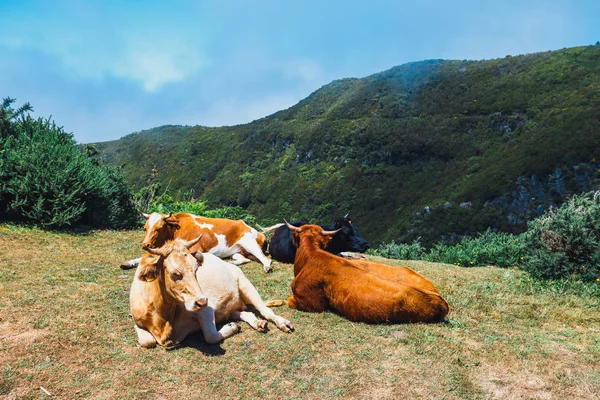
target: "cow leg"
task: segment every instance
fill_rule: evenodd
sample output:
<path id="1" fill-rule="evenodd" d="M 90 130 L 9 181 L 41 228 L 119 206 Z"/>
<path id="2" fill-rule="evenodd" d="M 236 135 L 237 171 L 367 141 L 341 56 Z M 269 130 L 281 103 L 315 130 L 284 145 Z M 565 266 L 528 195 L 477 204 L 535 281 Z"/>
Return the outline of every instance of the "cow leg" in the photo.
<path id="1" fill-rule="evenodd" d="M 251 262 L 251 260 L 250 260 L 239 253 L 235 253 L 237 254 L 233 254 L 231 258 L 234 260 L 233 264 L 236 265 L 240 265 Z"/>
<path id="2" fill-rule="evenodd" d="M 239 325 L 233 322 L 226 324 L 218 331 L 216 327 L 214 311 L 211 307 L 208 307 L 197 314 L 199 319 L 200 326 L 204 337 L 207 343 L 211 344 L 215 344 L 232 336 L 240 331 L 241 329 Z"/>
<path id="3" fill-rule="evenodd" d="M 265 272 L 272 272 L 271 261 L 263 254 L 261 249 L 255 239 L 248 233 L 236 243 L 253 256 L 257 258 L 262 264 Z"/>
<path id="4" fill-rule="evenodd" d="M 268 307 L 264 303 L 256 289 L 248 279 L 242 274 L 238 279 L 238 285 L 241 296 L 245 303 L 250 304 L 257 309 L 258 312 L 264 317 L 275 324 L 277 328 L 285 332 L 289 332 L 294 330 L 293 324 L 289 321 L 277 315 Z"/>
<path id="5" fill-rule="evenodd" d="M 253 328 L 258 331 L 263 333 L 268 331 L 268 325 L 267 321 L 258 319 L 254 313 L 245 311 L 235 311 L 229 316 L 234 319 L 241 320 L 247 323 Z"/>
<path id="6" fill-rule="evenodd" d="M 122 269 L 129 269 L 136 268 L 139 264 L 141 261 L 141 257 L 139 258 L 127 261 L 121 264 L 120 267 Z"/>
<path id="7" fill-rule="evenodd" d="M 324 312 L 327 308 L 327 301 L 323 293 L 317 293 L 314 291 L 311 292 L 311 297 L 303 295 L 301 291 L 297 290 L 294 290 L 294 295 L 288 298 L 287 304 L 290 308 L 302 311 L 319 313 Z"/>
<path id="8" fill-rule="evenodd" d="M 134 325 L 135 330 L 138 336 L 138 342 L 141 347 L 148 348 L 153 348 L 156 346 L 157 342 L 153 335 L 149 332 L 141 328 L 136 325 Z"/>

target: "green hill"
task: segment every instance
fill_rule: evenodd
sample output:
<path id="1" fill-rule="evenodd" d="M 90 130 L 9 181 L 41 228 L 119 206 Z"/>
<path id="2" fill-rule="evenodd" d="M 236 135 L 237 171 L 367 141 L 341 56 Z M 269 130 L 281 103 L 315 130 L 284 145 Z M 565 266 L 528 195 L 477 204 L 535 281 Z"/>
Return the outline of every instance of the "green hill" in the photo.
<path id="1" fill-rule="evenodd" d="M 520 231 L 526 220 L 540 214 L 546 207 L 559 204 L 573 193 L 598 188 L 600 161 L 600 45 L 483 61 L 454 61 L 434 60 L 405 64 L 365 78 L 335 80 L 290 108 L 244 125 L 221 128 L 166 126 L 128 135 L 120 140 L 96 144 L 104 162 L 123 166 L 124 175 L 138 188 L 158 179 L 179 194 L 191 190 L 211 204 L 241 205 L 257 215 L 259 221 L 269 222 L 298 216 L 329 223 L 334 216 L 350 211 L 364 235 L 373 241 L 406 240 L 421 236 L 427 244 L 438 238 L 473 233 L 489 226 L 508 231 Z"/>

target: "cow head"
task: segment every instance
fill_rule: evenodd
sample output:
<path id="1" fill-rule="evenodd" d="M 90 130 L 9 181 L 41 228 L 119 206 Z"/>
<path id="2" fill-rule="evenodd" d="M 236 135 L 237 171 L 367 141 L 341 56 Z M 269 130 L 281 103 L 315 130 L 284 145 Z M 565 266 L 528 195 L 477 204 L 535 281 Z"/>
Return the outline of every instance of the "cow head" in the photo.
<path id="1" fill-rule="evenodd" d="M 312 225 L 308 224 L 297 227 L 284 220 L 288 228 L 292 232 L 294 243 L 299 247 L 305 240 L 312 244 L 316 244 L 319 248 L 324 249 L 335 235 L 339 232 L 339 230 L 329 231 L 324 230 L 323 228 L 317 225 Z"/>
<path id="2" fill-rule="evenodd" d="M 143 257 L 140 263 L 138 278 L 147 281 L 159 280 L 166 300 L 185 306 L 186 310 L 193 312 L 199 311 L 207 306 L 207 297 L 202 293 L 195 274 L 197 270 L 202 264 L 204 259 L 201 252 L 190 252 L 189 249 L 200 240 L 201 236 L 193 240 L 189 241 L 178 239 L 168 242 L 159 248 L 145 248 L 150 254 Z"/>
<path id="3" fill-rule="evenodd" d="M 359 252 L 363 253 L 370 247 L 370 243 L 361 236 L 353 224 L 348 213 L 345 216 L 336 220 L 334 228 L 341 231 L 334 238 L 335 243 L 339 249 L 335 252 L 350 251 Z"/>
<path id="4" fill-rule="evenodd" d="M 177 217 L 170 214 L 168 215 L 155 212 L 150 214 L 141 214 L 146 218 L 145 229 L 145 236 L 142 243 L 142 248 L 151 247 L 161 247 L 166 241 L 174 239 L 174 233 L 179 227 L 178 221 Z"/>

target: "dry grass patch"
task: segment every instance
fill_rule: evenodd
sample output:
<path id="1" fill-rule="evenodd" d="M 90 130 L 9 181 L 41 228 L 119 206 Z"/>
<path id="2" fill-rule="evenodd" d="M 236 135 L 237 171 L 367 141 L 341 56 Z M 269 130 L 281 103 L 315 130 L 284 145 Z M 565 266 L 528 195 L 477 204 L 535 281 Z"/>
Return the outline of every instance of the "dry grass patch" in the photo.
<path id="1" fill-rule="evenodd" d="M 308 314 L 281 307 L 276 311 L 294 322 L 297 331 L 287 335 L 274 328 L 263 335 L 242 324 L 242 332 L 218 346 L 205 345 L 200 334 L 191 337 L 175 350 L 162 349 L 146 350 L 138 347 L 128 307 L 128 292 L 134 272 L 119 270 L 120 262 L 140 255 L 141 231 L 94 231 L 83 234 L 52 233 L 0 224 L 0 398 L 43 398 L 42 385 L 56 398 L 116 399 L 239 398 L 420 398 L 459 399 L 596 398 L 600 390 L 600 318 L 597 299 L 572 291 L 559 293 L 537 287 L 523 272 L 490 267 L 466 269 L 448 265 L 423 262 L 407 262 L 434 282 L 453 308 L 447 324 L 375 325 L 351 323 L 332 313 Z M 265 275 L 260 264 L 253 263 L 242 268 L 265 299 L 287 298 L 293 274 L 291 265 L 277 264 L 273 274 Z M 395 266 L 400 262 L 382 260 Z"/>

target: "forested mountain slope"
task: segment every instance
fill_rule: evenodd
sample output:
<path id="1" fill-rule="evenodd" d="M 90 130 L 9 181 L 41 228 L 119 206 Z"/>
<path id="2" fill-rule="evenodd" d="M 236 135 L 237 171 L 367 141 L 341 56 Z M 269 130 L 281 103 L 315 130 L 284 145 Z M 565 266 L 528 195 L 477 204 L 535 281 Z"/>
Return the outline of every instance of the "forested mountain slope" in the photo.
<path id="1" fill-rule="evenodd" d="M 265 222 L 300 217 L 330 223 L 334 216 L 350 212 L 365 237 L 377 242 L 395 239 L 407 240 L 421 236 L 425 242 L 480 231 L 489 226 L 510 231 L 519 231 L 527 219 L 540 214 L 548 206 L 558 204 L 573 193 L 597 188 L 600 164 L 600 45 L 483 61 L 452 61 L 434 60 L 405 64 L 365 78 L 334 80 L 291 108 L 244 125 L 221 128 L 165 126 L 129 135 L 119 140 L 96 144 L 104 163 L 122 165 L 124 174 L 138 188 L 157 180 L 176 192 L 192 191 L 213 204 L 241 205 Z"/>

